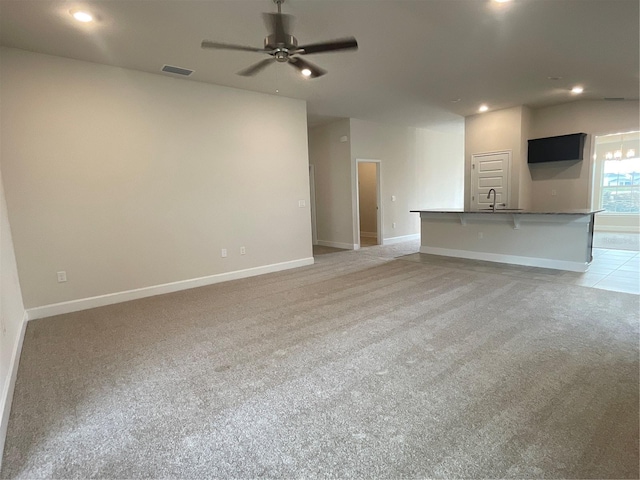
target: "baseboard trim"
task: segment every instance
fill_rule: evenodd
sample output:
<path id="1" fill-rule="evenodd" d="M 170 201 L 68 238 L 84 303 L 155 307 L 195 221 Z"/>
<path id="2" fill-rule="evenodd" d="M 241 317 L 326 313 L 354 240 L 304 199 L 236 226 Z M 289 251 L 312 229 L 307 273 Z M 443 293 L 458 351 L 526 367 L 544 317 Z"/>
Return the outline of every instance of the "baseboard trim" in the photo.
<path id="1" fill-rule="evenodd" d="M 377 238 L 377 233 L 375 232 L 360 232 L 360 237 L 369 238 Z"/>
<path id="2" fill-rule="evenodd" d="M 415 240 L 419 240 L 420 238 L 420 234 L 418 233 L 419 234 L 414 234 L 394 237 L 386 238 L 383 239 L 382 244 L 384 245 L 388 245 L 405 242 L 406 241 Z"/>
<path id="3" fill-rule="evenodd" d="M 0 468 L 1 470 L 4 448 L 8 427 L 8 423 L 10 414 L 20 358 L 25 335 L 28 318 L 26 310 L 23 315 L 22 323 L 12 352 L 8 373 L 9 375 L 8 380 L 5 384 L 0 401 Z"/>
<path id="4" fill-rule="evenodd" d="M 600 233 L 613 233 L 636 234 L 640 234 L 640 227 L 630 226 L 616 226 L 612 225 L 610 226 L 606 225 L 600 226 L 596 225 L 594 228 L 594 231 Z"/>
<path id="5" fill-rule="evenodd" d="M 296 260 L 218 274 L 159 285 L 81 299 L 42 306 L 28 309 L 27 314 L 29 320 L 37 319 L 94 308 L 173 292 L 210 285 L 227 281 L 239 279 L 306 266 L 314 264 L 313 256 Z"/>
<path id="6" fill-rule="evenodd" d="M 578 272 L 586 272 L 590 265 L 586 263 L 541 258 L 479 252 L 468 251 L 464 250 L 448 249 L 438 247 L 420 246 L 420 253 L 432 254 L 437 255 L 461 258 L 511 264 L 537 267 Z"/>
<path id="7" fill-rule="evenodd" d="M 347 249 L 352 250 L 357 249 L 357 245 L 345 243 L 328 241 L 322 240 L 318 240 L 317 244 L 321 246 L 331 247 L 343 249 Z"/>

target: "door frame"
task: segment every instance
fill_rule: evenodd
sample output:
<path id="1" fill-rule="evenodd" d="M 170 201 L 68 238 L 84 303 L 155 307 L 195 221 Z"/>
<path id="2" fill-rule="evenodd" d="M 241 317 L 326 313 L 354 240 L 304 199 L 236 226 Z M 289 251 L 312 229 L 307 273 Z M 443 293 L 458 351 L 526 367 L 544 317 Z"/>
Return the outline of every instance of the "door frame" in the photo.
<path id="1" fill-rule="evenodd" d="M 310 205 L 312 237 L 312 245 L 318 245 L 317 232 L 317 223 L 316 202 L 315 179 L 315 165 L 309 163 L 309 175 L 310 197 Z"/>
<path id="2" fill-rule="evenodd" d="M 506 193 L 507 199 L 505 203 L 507 208 L 511 208 L 512 197 L 511 192 L 511 184 L 512 150 L 501 150 L 503 151 L 498 151 L 475 153 L 471 155 L 470 172 L 470 179 L 469 202 L 470 210 L 474 210 L 474 190 L 476 182 L 475 181 L 478 173 L 478 169 L 474 167 L 475 164 L 478 158 L 493 155 L 500 155 L 507 154 L 507 170 L 505 179 L 507 183 L 506 188 Z"/>
<path id="3" fill-rule="evenodd" d="M 355 158 L 352 167 L 354 182 L 352 189 L 353 221 L 354 249 L 361 249 L 360 236 L 360 219 L 359 184 L 358 163 L 376 163 L 376 181 L 377 225 L 377 245 L 383 245 L 382 228 L 382 220 L 383 216 L 381 200 L 381 160 L 373 159 L 369 159 Z"/>

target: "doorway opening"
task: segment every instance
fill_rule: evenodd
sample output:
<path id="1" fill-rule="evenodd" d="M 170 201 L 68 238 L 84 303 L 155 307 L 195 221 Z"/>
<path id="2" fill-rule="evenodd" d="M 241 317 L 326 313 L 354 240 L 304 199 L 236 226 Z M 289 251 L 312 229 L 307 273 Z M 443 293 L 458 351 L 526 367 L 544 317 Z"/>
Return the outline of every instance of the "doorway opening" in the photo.
<path id="1" fill-rule="evenodd" d="M 374 160 L 356 160 L 357 200 L 357 220 L 358 244 L 360 248 L 382 244 L 380 198 L 380 161 Z"/>

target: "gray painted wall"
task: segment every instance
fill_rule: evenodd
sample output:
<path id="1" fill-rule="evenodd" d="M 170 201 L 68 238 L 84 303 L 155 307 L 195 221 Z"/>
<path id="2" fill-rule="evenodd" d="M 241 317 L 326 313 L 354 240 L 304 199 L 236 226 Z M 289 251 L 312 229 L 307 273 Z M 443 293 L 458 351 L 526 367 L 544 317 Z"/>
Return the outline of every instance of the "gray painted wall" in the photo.
<path id="1" fill-rule="evenodd" d="M 523 153 L 523 116 L 527 116 L 526 107 L 519 106 L 512 108 L 488 112 L 466 117 L 465 122 L 465 179 L 464 204 L 466 209 L 470 209 L 471 159 L 474 154 L 485 153 L 510 150 L 512 154 L 509 178 L 511 195 L 509 203 L 509 208 L 525 208 L 529 201 L 528 196 L 522 196 L 521 191 L 526 192 L 530 189 L 525 176 L 521 177 L 522 171 L 526 166 L 526 149 Z M 525 184 L 521 190 L 521 183 Z"/>
<path id="2" fill-rule="evenodd" d="M 356 159 L 380 160 L 381 182 L 382 236 L 387 239 L 420 233 L 418 214 L 411 214 L 410 210 L 433 208 L 461 208 L 463 204 L 464 180 L 464 119 L 460 117 L 459 122 L 450 124 L 441 130 L 412 128 L 383 124 L 355 119 L 344 119 L 328 124 L 311 128 L 309 134 L 310 160 L 316 167 L 316 196 L 318 216 L 318 240 L 346 246 L 356 244 L 359 231 L 355 218 L 357 187 L 355 183 Z M 339 142 L 342 136 L 348 136 L 348 142 Z"/>
<path id="3" fill-rule="evenodd" d="M 592 143 L 594 135 L 616 133 L 640 129 L 640 114 L 638 101 L 579 101 L 556 106 L 533 110 L 531 138 L 536 138 L 583 132 L 588 134 L 585 149 L 584 160 L 579 162 L 562 162 L 533 165 L 531 169 L 533 184 L 532 195 L 533 207 L 541 210 L 563 208 L 589 208 L 592 177 L 591 169 L 592 163 Z M 556 190 L 556 196 L 551 195 L 552 190 Z"/>
<path id="4" fill-rule="evenodd" d="M 306 104 L 301 101 L 11 49 L 1 49 L 1 156 L 7 202 L 25 307 L 29 308 L 308 258 L 312 256 L 309 198 Z M 56 271 L 67 271 L 68 282 L 57 284 Z M 221 248 L 228 249 L 228 258 L 221 258 Z M 240 246 L 246 247 L 246 255 L 240 255 Z M 299 208 L 299 200 L 304 200 L 306 208 Z"/>
<path id="5" fill-rule="evenodd" d="M 316 220 L 317 235 L 319 244 L 330 243 L 343 248 L 353 248 L 354 242 L 352 223 L 351 186 L 350 146 L 350 127 L 349 118 L 326 124 L 309 129 L 309 162 L 315 166 Z M 346 137 L 346 141 L 340 141 L 341 137 Z"/>
<path id="6" fill-rule="evenodd" d="M 507 150 L 513 150 L 512 191 L 516 208 L 529 208 L 539 211 L 555 211 L 580 208 L 591 208 L 592 157 L 592 143 L 594 135 L 636 130 L 640 128 L 640 114 L 637 101 L 622 101 L 616 102 L 583 100 L 545 108 L 531 109 L 522 106 L 466 117 L 465 165 L 465 207 L 469 207 L 470 159 L 474 153 Z M 588 133 L 583 162 L 573 161 L 528 165 L 526 152 L 528 139 L 568 134 L 582 132 Z"/>
<path id="7" fill-rule="evenodd" d="M 3 180 L 0 173 L 0 468 L 2 461 L 2 454 L 7 431 L 10 408 L 12 402 L 13 386 L 11 382 L 12 370 L 11 360 L 17 362 L 18 358 L 13 357 L 18 347 L 25 313 L 18 276 L 10 226 L 7 213 L 4 191 L 2 184 Z"/>

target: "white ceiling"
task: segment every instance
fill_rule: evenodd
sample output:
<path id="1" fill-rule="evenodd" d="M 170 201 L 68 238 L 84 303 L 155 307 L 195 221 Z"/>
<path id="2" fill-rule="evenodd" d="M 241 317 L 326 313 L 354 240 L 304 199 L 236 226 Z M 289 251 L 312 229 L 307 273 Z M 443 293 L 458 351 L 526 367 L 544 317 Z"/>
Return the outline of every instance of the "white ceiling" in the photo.
<path id="1" fill-rule="evenodd" d="M 286 0 L 281 9 L 296 17 L 293 33 L 301 45 L 353 35 L 358 39 L 359 51 L 310 55 L 305 58 L 330 71 L 318 79 L 303 79 L 287 64 L 275 64 L 251 79 L 234 73 L 263 58 L 259 53 L 200 49 L 202 39 L 261 47 L 266 31 L 260 13 L 277 11 L 273 0 L 101 0 L 0 0 L 0 45 L 160 74 L 164 63 L 195 70 L 192 80 L 275 94 L 306 100 L 311 124 L 335 117 L 349 117 L 405 125 L 446 128 L 447 122 L 475 113 L 482 102 L 496 110 L 522 104 L 537 107 L 577 100 L 568 90 L 575 84 L 584 85 L 585 93 L 579 98 L 596 99 L 611 97 L 639 99 L 639 0 L 515 0 L 505 5 L 489 0 Z M 99 19 L 91 24 L 80 24 L 70 17 L 70 9 L 89 9 Z"/>

